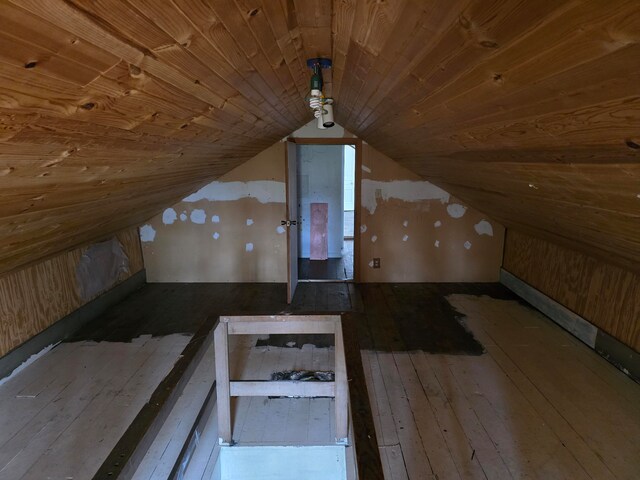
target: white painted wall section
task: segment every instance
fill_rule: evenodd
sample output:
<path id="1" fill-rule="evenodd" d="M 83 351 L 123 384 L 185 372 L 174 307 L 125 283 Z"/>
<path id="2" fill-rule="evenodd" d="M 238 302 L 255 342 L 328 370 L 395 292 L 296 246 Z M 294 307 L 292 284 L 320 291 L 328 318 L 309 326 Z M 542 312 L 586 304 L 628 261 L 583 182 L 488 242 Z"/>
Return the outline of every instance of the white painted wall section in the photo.
<path id="1" fill-rule="evenodd" d="M 276 181 L 264 180 L 259 181 L 239 182 L 221 182 L 215 181 L 210 183 L 193 194 L 187 197 L 182 201 L 192 203 L 202 200 L 215 201 L 233 201 L 245 198 L 253 198 L 257 200 L 261 203 L 285 203 L 285 183 Z"/>
<path id="2" fill-rule="evenodd" d="M 450 194 L 427 181 L 412 181 L 408 180 L 390 181 L 379 181 L 364 179 L 362 182 L 362 206 L 368 210 L 370 214 L 374 214 L 379 202 L 391 199 L 396 199 L 408 202 L 416 202 L 428 200 L 439 200 L 443 203 L 448 203 L 450 198 Z"/>
<path id="3" fill-rule="evenodd" d="M 297 145 L 298 163 L 298 191 L 299 199 L 298 212 L 300 225 L 299 256 L 303 258 L 310 258 L 310 203 L 328 203 L 328 254 L 330 258 L 341 258 L 344 237 L 343 182 L 343 147 L 339 145 Z"/>
<path id="4" fill-rule="evenodd" d="M 345 446 L 242 446 L 238 445 L 229 447 L 223 446 L 220 451 L 219 462 L 220 467 L 213 478 L 219 480 L 347 480 Z"/>

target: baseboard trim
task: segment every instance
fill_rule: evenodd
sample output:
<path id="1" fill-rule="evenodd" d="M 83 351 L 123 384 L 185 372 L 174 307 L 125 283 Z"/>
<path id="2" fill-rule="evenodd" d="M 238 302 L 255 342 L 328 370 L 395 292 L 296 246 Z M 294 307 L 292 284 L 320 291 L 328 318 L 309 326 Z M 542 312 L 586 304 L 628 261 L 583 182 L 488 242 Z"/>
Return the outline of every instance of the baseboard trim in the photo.
<path id="1" fill-rule="evenodd" d="M 44 330 L 0 358 L 0 379 L 4 378 L 9 375 L 32 356 L 37 354 L 47 347 L 59 343 L 69 337 L 84 325 L 102 314 L 110 307 L 123 299 L 146 283 L 146 271 L 143 269 L 88 303 L 59 320 Z"/>
<path id="2" fill-rule="evenodd" d="M 597 352 L 611 363 L 636 381 L 640 382 L 640 355 L 628 346 L 600 329 L 582 317 L 509 272 L 501 268 L 500 277 L 500 282 L 560 326 Z"/>

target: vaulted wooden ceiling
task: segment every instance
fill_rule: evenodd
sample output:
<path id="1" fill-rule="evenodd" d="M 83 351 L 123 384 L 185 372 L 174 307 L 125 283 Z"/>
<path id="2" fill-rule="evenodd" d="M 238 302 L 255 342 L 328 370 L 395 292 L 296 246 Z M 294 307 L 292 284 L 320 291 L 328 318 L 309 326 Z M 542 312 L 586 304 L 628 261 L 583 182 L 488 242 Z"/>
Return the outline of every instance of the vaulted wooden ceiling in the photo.
<path id="1" fill-rule="evenodd" d="M 0 273 L 141 222 L 196 188 L 245 161 L 312 118 L 304 103 L 309 77 L 305 58 L 329 55 L 335 66 L 326 77 L 328 92 L 334 96 L 337 121 L 386 154 L 512 228 L 568 245 L 638 271 L 640 267 L 640 7 L 638 0 L 170 0 L 4 0 L 0 8 Z"/>

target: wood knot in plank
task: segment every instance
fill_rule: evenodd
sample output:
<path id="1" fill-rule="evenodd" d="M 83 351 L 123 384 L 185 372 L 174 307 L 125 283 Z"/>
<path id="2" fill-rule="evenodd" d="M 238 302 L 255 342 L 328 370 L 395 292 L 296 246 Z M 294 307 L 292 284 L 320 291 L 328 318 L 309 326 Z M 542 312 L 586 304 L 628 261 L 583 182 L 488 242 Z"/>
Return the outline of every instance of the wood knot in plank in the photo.
<path id="1" fill-rule="evenodd" d="M 130 63 L 129 68 L 129 72 L 131 76 L 135 78 L 139 77 L 143 75 L 143 72 L 141 68 L 136 65 Z"/>
<path id="2" fill-rule="evenodd" d="M 479 42 L 480 46 L 484 47 L 485 48 L 494 49 L 498 48 L 499 45 L 496 42 L 488 40 L 484 40 Z"/>

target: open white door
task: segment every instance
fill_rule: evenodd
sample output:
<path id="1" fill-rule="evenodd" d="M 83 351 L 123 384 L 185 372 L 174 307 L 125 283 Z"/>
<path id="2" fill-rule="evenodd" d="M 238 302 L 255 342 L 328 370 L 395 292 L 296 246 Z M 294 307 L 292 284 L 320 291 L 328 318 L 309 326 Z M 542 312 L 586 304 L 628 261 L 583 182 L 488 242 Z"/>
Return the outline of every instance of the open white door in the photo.
<path id="1" fill-rule="evenodd" d="M 287 228 L 287 256 L 288 267 L 287 302 L 291 304 L 298 282 L 298 224 L 297 226 L 298 212 L 297 183 L 297 167 L 296 144 L 291 142 L 286 142 L 286 207 L 287 217 L 284 222 Z"/>

